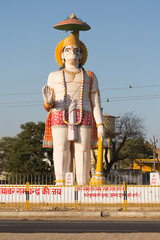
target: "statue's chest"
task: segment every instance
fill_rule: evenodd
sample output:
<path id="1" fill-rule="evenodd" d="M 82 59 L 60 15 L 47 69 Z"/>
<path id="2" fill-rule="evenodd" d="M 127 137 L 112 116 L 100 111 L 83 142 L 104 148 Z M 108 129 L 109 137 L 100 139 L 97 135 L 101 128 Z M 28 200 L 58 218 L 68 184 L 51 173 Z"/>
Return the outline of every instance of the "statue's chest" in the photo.
<path id="1" fill-rule="evenodd" d="M 64 80 L 66 81 L 64 83 L 63 79 L 57 79 L 55 82 L 54 86 L 55 94 L 60 96 L 64 94 L 64 87 L 65 85 L 66 93 L 67 95 L 74 98 L 79 98 L 81 91 L 82 83 L 81 74 L 80 76 L 76 76 L 73 80 L 70 76 L 66 75 Z M 90 87 L 90 79 L 87 75 L 87 77 L 84 77 L 83 92 L 83 97 L 88 96 L 89 91 Z"/>

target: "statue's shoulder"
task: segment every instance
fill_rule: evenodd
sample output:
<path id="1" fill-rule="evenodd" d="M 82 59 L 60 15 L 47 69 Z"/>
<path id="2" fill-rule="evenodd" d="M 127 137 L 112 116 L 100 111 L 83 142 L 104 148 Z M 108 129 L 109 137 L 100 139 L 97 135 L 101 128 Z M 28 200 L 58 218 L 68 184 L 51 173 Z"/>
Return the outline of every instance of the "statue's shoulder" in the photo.
<path id="1" fill-rule="evenodd" d="M 49 77 L 55 78 L 53 77 L 60 76 L 62 74 L 61 71 L 62 70 L 57 70 L 59 71 L 54 71 L 49 73 Z"/>
<path id="2" fill-rule="evenodd" d="M 87 74 L 94 74 L 93 71 L 87 70 L 85 70 Z"/>
<path id="3" fill-rule="evenodd" d="M 96 76 L 93 71 L 85 70 L 85 71 L 89 78 L 93 80 L 96 79 Z"/>
<path id="4" fill-rule="evenodd" d="M 98 87 L 98 81 L 96 76 L 94 72 L 90 71 L 86 71 L 86 75 L 87 73 L 89 80 L 90 78 L 90 84 L 92 91 L 97 91 Z"/>
<path id="5" fill-rule="evenodd" d="M 49 73 L 48 80 L 50 82 L 54 82 L 55 84 L 58 80 L 59 82 L 62 77 L 62 71 L 60 70 L 57 71 L 54 71 Z"/>

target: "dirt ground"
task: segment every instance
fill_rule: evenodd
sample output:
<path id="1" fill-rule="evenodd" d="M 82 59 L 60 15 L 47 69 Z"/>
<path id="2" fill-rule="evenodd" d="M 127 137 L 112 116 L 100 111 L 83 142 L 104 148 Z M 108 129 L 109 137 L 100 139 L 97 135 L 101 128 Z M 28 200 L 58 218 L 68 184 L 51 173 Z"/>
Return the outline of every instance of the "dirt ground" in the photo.
<path id="1" fill-rule="evenodd" d="M 160 239 L 160 233 L 122 233 L 124 234 L 118 233 L 88 233 L 74 234 L 70 234 L 44 233 L 26 234 L 18 233 L 20 234 L 4 233 L 0 233 L 0 240 L 18 240 L 16 239 L 23 240 L 68 240 L 138 240 L 142 239 L 149 240 L 156 240 Z"/>

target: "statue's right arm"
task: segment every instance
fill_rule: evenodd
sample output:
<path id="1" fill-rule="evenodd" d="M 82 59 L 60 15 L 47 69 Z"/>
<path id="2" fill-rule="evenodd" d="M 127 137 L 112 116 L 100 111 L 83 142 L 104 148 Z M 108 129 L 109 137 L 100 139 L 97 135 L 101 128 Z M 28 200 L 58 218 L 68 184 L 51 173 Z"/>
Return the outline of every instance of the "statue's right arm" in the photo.
<path id="1" fill-rule="evenodd" d="M 48 82 L 47 85 L 45 85 L 42 89 L 43 98 L 44 102 L 44 107 L 48 112 L 51 109 L 54 104 L 54 89 L 52 88 L 53 82 L 52 84 L 53 80 L 53 73 L 50 73 L 48 78 Z"/>

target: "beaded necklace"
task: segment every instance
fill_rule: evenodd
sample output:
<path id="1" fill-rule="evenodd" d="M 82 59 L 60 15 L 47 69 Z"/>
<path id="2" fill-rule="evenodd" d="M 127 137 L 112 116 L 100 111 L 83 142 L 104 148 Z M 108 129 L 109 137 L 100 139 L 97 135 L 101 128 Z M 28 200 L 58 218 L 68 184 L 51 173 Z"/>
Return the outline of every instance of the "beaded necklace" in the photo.
<path id="1" fill-rule="evenodd" d="M 80 118 L 78 122 L 73 124 L 75 126 L 80 125 L 82 121 L 83 109 L 83 97 L 84 81 L 84 73 L 82 69 L 81 70 L 81 83 L 80 98 Z M 62 76 L 63 86 L 64 92 L 63 107 L 63 122 L 68 125 L 72 125 L 70 123 L 66 121 L 65 117 L 66 105 L 66 95 L 67 97 L 66 83 L 64 74 L 64 70 L 62 70 Z"/>
<path id="2" fill-rule="evenodd" d="M 76 72 L 71 72 L 65 69 L 64 70 L 65 72 L 71 75 L 73 81 L 75 77 L 75 76 L 81 72 L 81 69 L 80 69 Z"/>

